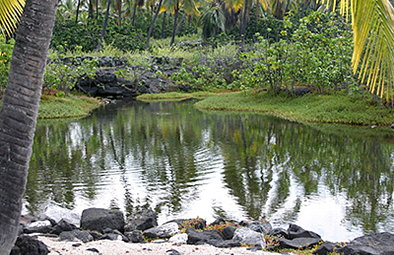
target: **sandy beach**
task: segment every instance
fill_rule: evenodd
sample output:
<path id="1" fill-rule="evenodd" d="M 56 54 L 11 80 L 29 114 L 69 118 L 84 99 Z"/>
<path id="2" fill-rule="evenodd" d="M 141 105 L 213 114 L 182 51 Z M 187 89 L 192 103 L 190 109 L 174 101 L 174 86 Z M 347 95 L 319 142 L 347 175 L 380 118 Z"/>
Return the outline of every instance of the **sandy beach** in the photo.
<path id="1" fill-rule="evenodd" d="M 217 248 L 208 244 L 196 246 L 197 245 L 175 245 L 171 243 L 152 243 L 140 244 L 128 243 L 121 241 L 116 241 L 104 240 L 85 243 L 79 242 L 70 242 L 58 241 L 58 238 L 52 238 L 39 236 L 38 239 L 46 244 L 51 255 L 90 255 L 95 254 L 110 255 L 131 254 L 152 255 L 171 254 L 176 255 L 169 250 L 176 250 L 182 255 L 191 255 L 189 254 L 198 255 L 229 255 L 233 254 L 248 255 L 272 255 L 273 253 L 262 251 L 249 251 L 246 247 L 232 248 Z"/>

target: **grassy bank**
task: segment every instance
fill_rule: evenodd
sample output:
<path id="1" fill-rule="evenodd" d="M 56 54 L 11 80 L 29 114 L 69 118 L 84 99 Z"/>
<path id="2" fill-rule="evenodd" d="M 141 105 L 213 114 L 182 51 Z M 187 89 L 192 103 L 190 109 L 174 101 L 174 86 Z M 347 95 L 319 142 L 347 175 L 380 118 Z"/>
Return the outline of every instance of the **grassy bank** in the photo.
<path id="1" fill-rule="evenodd" d="M 41 119 L 66 118 L 71 118 L 87 116 L 94 109 L 100 106 L 101 100 L 94 98 L 85 96 L 81 96 L 69 95 L 66 97 L 62 97 L 48 96 L 44 95 L 41 100 L 40 105 L 38 118 Z"/>
<path id="2" fill-rule="evenodd" d="M 385 108 L 369 101 L 358 98 L 356 99 L 340 94 L 330 95 L 319 95 L 311 94 L 301 97 L 292 97 L 285 95 L 274 96 L 266 92 L 261 92 L 257 93 L 251 92 L 240 92 L 210 97 L 195 104 L 197 108 L 209 110 L 220 110 L 243 111 L 268 113 L 288 119 L 303 122 L 336 123 L 362 125 L 391 125 L 394 121 L 394 110 Z"/>
<path id="3" fill-rule="evenodd" d="M 70 94 L 66 97 L 58 97 L 50 95 L 43 95 L 40 102 L 40 106 L 38 116 L 39 119 L 47 119 L 70 118 L 74 118 L 83 117 L 89 115 L 91 111 L 95 109 L 101 105 L 102 100 L 96 98 L 84 96 L 78 96 Z M 0 108 L 3 102 L 0 99 Z"/>

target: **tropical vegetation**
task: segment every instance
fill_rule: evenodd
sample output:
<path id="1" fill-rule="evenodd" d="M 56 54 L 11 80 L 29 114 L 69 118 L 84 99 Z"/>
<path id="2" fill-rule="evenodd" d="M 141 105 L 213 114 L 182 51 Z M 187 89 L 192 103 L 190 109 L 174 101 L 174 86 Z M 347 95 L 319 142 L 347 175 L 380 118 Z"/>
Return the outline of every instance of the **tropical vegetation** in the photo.
<path id="1" fill-rule="evenodd" d="M 60 56 L 67 52 L 76 55 L 91 54 L 106 45 L 117 49 L 125 55 L 138 54 L 148 55 L 167 47 L 175 51 L 181 46 L 176 46 L 176 36 L 188 36 L 195 41 L 202 41 L 202 48 L 188 51 L 210 52 L 208 45 L 213 48 L 239 45 L 234 55 L 242 61 L 243 68 L 232 73 L 232 77 L 229 81 L 227 73 L 214 80 L 208 78 L 211 66 L 199 66 L 192 71 L 186 68 L 172 78 L 176 82 L 191 83 L 192 88 L 201 89 L 198 83 L 234 89 L 247 89 L 259 87 L 267 87 L 276 91 L 284 89 L 291 90 L 298 86 L 308 86 L 319 93 L 323 93 L 327 89 L 334 90 L 347 89 L 349 93 L 363 90 L 365 85 L 374 96 L 385 97 L 386 102 L 391 102 L 393 77 L 392 57 L 393 41 L 393 12 L 391 3 L 387 0 L 375 1 L 341 1 L 323 0 L 319 1 L 303 0 L 270 0 L 258 1 L 244 0 L 212 1 L 206 2 L 195 0 L 130 1 L 90 0 L 62 0 L 59 4 L 51 47 Z M 0 86 L 5 87 L 12 47 L 11 33 L 14 23 L 4 23 L 3 28 L 7 28 L 5 36 L 0 43 L 2 50 L 1 60 L 5 65 L 0 68 Z M 9 17 L 18 17 L 24 2 L 16 1 L 19 5 L 7 7 L 14 11 Z"/>
<path id="2" fill-rule="evenodd" d="M 268 90 L 281 97 L 282 90 L 296 97 L 298 88 L 305 88 L 318 94 L 347 93 L 363 93 L 365 85 L 371 94 L 386 99 L 385 103 L 391 104 L 393 96 L 394 70 L 394 10 L 389 0 L 320 0 L 282 0 L 244 1 L 234 0 L 205 2 L 196 0 L 162 0 L 158 1 L 128 0 L 124 1 L 98 0 L 61 0 L 57 14 L 58 0 L 1 0 L 0 5 L 0 26 L 2 31 L 0 81 L 5 90 L 0 115 L 0 160 L 2 164 L 0 170 L 0 201 L 2 208 L 0 215 L 0 254 L 8 254 L 16 237 L 21 206 L 21 199 L 25 188 L 44 75 L 55 17 L 57 21 L 51 49 L 58 52 L 67 51 L 100 51 L 106 44 L 126 52 L 155 51 L 149 44 L 150 35 L 154 38 L 170 38 L 169 46 L 176 45 L 176 35 L 200 32 L 206 46 L 197 49 L 198 55 L 222 45 L 239 45 L 237 59 L 241 66 L 231 77 L 216 75 L 219 70 L 200 62 L 194 68 L 186 66 L 173 77 L 175 82 L 189 82 L 193 90 L 204 90 L 208 84 L 216 88 Z M 62 97 L 71 89 L 74 79 L 72 75 L 59 82 L 49 65 L 46 77 L 49 86 L 55 86 L 64 92 L 57 95 Z M 341 23 L 341 18 L 351 22 L 351 33 L 344 24 L 338 31 L 332 31 L 334 24 Z M 64 70 L 79 75 L 79 71 L 65 68 Z M 341 16 L 329 17 L 331 12 L 339 12 Z M 10 38 L 15 38 L 12 59 L 10 53 L 13 42 Z M 86 72 L 91 72 L 95 68 L 92 64 Z M 23 20 L 17 26 L 22 10 Z M 18 26 L 17 37 L 12 32 Z M 209 59 L 208 63 L 214 63 L 216 59 Z M 354 54 L 349 56 L 351 46 Z"/>

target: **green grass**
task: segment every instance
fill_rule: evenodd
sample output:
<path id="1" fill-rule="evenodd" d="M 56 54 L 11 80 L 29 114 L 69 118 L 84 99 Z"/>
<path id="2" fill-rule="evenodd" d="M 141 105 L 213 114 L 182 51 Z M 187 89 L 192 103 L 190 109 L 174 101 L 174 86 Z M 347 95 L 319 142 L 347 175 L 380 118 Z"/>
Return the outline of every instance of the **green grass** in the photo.
<path id="1" fill-rule="evenodd" d="M 83 96 L 70 95 L 66 97 L 59 97 L 43 95 L 40 103 L 39 114 L 38 118 L 41 119 L 67 118 L 73 118 L 87 116 L 92 110 L 100 106 L 101 101 L 95 98 Z"/>
<path id="2" fill-rule="evenodd" d="M 381 107 L 366 100 L 360 98 L 354 99 L 341 94 L 329 95 L 319 95 L 311 94 L 301 97 L 292 97 L 285 95 L 274 96 L 266 92 L 240 92 L 210 97 L 195 104 L 197 108 L 209 110 L 220 110 L 243 111 L 268 113 L 291 120 L 305 122 L 332 123 L 364 125 L 375 125 L 384 126 L 391 125 L 394 121 L 394 110 Z"/>

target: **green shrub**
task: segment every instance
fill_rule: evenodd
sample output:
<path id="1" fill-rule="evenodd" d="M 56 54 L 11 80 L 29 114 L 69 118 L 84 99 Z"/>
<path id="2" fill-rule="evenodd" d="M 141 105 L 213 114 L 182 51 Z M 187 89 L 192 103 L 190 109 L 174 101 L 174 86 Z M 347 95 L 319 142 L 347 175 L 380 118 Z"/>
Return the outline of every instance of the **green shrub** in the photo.
<path id="1" fill-rule="evenodd" d="M 73 20 L 67 20 L 63 22 L 56 22 L 54 27 L 51 48 L 55 49 L 60 46 L 64 47 L 64 51 L 74 51 L 76 46 L 82 46 L 84 52 L 93 51 L 97 48 L 99 39 L 101 35 L 102 27 L 102 20 L 89 20 L 88 24 L 75 23 Z M 109 22 L 104 40 L 106 44 L 110 44 L 119 49 L 126 51 L 135 51 L 144 49 L 145 37 L 141 30 L 136 29 L 131 26 L 118 26 L 113 18 Z"/>
<path id="2" fill-rule="evenodd" d="M 1 34 L 0 36 L 0 88 L 1 90 L 5 89 L 7 83 L 9 70 L 12 56 L 13 47 L 15 42 L 12 38 L 9 42 L 6 42 L 6 40 Z"/>
<path id="3" fill-rule="evenodd" d="M 290 37 L 286 29 L 294 29 L 291 22 L 285 19 L 284 28 L 280 33 L 284 36 L 289 37 L 287 40 L 281 39 L 277 42 L 272 42 L 261 35 L 257 34 L 258 42 L 254 46 L 253 50 L 245 53 L 241 53 L 240 57 L 244 62 L 244 68 L 240 71 L 234 71 L 233 74 L 237 80 L 236 83 L 241 89 L 245 89 L 267 87 L 274 91 L 278 92 L 284 89 L 293 92 L 296 87 L 307 87 L 319 93 L 325 93 L 342 89 L 348 89 L 356 84 L 356 80 L 353 75 L 351 66 L 352 40 L 351 34 L 347 31 L 340 31 L 337 26 L 330 26 L 326 24 L 331 22 L 333 17 L 329 17 L 329 14 L 319 13 L 314 13 L 301 19 L 297 28 L 292 33 Z"/>
<path id="4" fill-rule="evenodd" d="M 98 63 L 98 59 L 85 59 L 80 63 L 76 65 L 70 63 L 64 64 L 61 60 L 57 59 L 53 59 L 46 67 L 44 75 L 44 79 L 43 88 L 47 90 L 51 90 L 60 91 L 55 94 L 59 97 L 64 97 L 66 92 L 70 91 L 74 87 L 76 82 L 79 77 L 86 76 L 90 78 L 94 78 Z"/>

